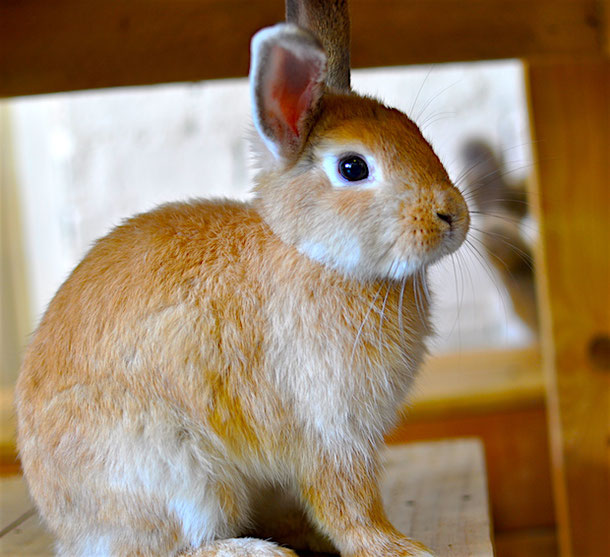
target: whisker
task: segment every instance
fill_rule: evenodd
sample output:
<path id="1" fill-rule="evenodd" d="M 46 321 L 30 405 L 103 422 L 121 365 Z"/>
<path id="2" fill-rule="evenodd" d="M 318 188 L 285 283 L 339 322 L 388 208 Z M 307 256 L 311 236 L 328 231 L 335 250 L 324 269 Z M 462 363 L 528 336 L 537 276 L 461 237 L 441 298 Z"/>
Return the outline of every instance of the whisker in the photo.
<path id="1" fill-rule="evenodd" d="M 483 181 L 496 176 L 504 177 L 515 172 L 535 167 L 535 163 L 531 161 L 526 162 L 520 161 L 509 161 L 502 167 L 497 167 L 493 170 L 477 178 L 470 185 L 471 187 L 478 184 Z M 487 183 L 483 183 L 481 187 L 485 187 Z"/>
<path id="2" fill-rule="evenodd" d="M 489 217 L 494 218 L 505 221 L 523 228 L 529 233 L 537 235 L 537 228 L 525 222 L 520 218 L 508 215 L 488 212 L 483 212 L 474 210 L 470 210 L 470 214 L 476 217 Z"/>
<path id="3" fill-rule="evenodd" d="M 466 238 L 464 245 L 468 247 L 482 265 L 482 266 L 486 271 L 490 279 L 496 290 L 504 311 L 505 325 L 505 330 L 508 330 L 508 312 L 503 293 L 497 283 L 497 279 L 489 263 L 485 257 L 470 240 L 469 238 Z"/>
<path id="4" fill-rule="evenodd" d="M 540 142 L 538 140 L 534 141 L 530 140 L 519 143 L 512 146 L 503 148 L 496 151 L 496 156 L 492 159 L 486 157 L 482 157 L 460 173 L 459 177 L 454 182 L 456 184 L 468 174 L 470 173 L 482 164 L 492 164 L 495 166 L 499 166 L 506 167 L 507 164 L 511 164 L 510 161 L 503 161 L 503 155 L 512 150 L 523 147 L 532 147 Z"/>
<path id="5" fill-rule="evenodd" d="M 420 276 L 420 271 L 417 271 L 414 275 L 414 280 L 413 282 L 414 286 L 414 290 L 416 305 L 417 313 L 421 321 L 425 320 L 424 292 L 422 290 L 422 286 L 419 280 Z"/>
<path id="6" fill-rule="evenodd" d="M 425 119 L 425 121 L 419 124 L 420 130 L 423 132 L 430 126 L 437 122 L 451 117 L 455 117 L 456 113 L 454 112 L 450 112 L 446 111 L 446 112 L 437 113 L 430 116 Z"/>
<path id="7" fill-rule="evenodd" d="M 430 99 L 427 102 L 414 120 L 416 122 L 421 118 L 431 103 L 435 101 L 438 97 L 461 81 L 463 80 L 458 78 L 458 80 L 444 88 Z"/>
<path id="8" fill-rule="evenodd" d="M 404 339 L 404 334 L 403 311 L 403 304 L 404 292 L 407 280 L 406 275 L 402 280 L 402 285 L 399 298 L 398 311 L 398 320 L 399 328 L 401 335 L 401 339 Z"/>
<path id="9" fill-rule="evenodd" d="M 513 250 L 528 268 L 533 272 L 533 263 L 532 256 L 528 253 L 519 248 L 511 242 L 507 240 L 505 236 L 501 234 L 482 230 L 472 227 L 476 231 L 491 237 L 497 238 Z M 487 253 L 493 256 L 504 265 L 508 272 L 511 273 L 505 262 L 500 259 L 497 255 L 490 252 L 486 247 L 484 242 L 473 234 L 470 239 L 476 240 L 485 248 Z"/>
<path id="10" fill-rule="evenodd" d="M 448 335 L 450 337 L 457 326 L 458 332 L 458 343 L 461 347 L 461 330 L 459 325 L 461 317 L 460 315 L 463 298 L 460 298 L 459 291 L 459 283 L 458 279 L 455 259 L 457 254 L 455 252 L 450 255 L 450 259 L 452 266 L 454 278 L 455 293 L 457 305 L 456 310 L 456 316 Z M 462 297 L 463 295 L 463 289 L 462 291 Z"/>
<path id="11" fill-rule="evenodd" d="M 499 203 L 512 203 L 516 204 L 523 205 L 528 208 L 529 208 L 531 204 L 527 200 L 514 198 L 494 198 L 492 199 L 485 200 L 480 203 L 480 205 L 491 205 Z"/>
<path id="12" fill-rule="evenodd" d="M 366 313 L 359 327 L 354 343 L 350 360 L 350 368 L 353 366 L 355 354 L 357 347 L 359 341 L 362 334 L 363 329 L 374 306 L 385 283 L 383 280 L 381 284 L 377 290 L 373 299 L 370 304 Z"/>
<path id="13" fill-rule="evenodd" d="M 426 270 L 422 268 L 420 271 L 420 277 L 424 292 L 425 296 L 425 300 L 427 304 L 429 304 L 432 298 L 432 297 L 429 290 L 429 285 L 428 283 Z"/>
<path id="14" fill-rule="evenodd" d="M 415 107 L 423 88 L 431 73 L 436 66 L 434 63 L 433 65 L 431 65 L 427 73 L 418 90 L 410 110 L 408 114 L 413 114 Z"/>
<path id="15" fill-rule="evenodd" d="M 383 334 L 382 330 L 386 307 L 387 302 L 390 291 L 392 287 L 392 281 L 387 279 L 386 278 L 387 288 L 386 294 L 383 301 L 381 313 L 380 317 L 378 334 L 379 340 L 379 349 L 381 352 L 382 346 L 382 340 Z M 390 270 L 390 276 L 394 269 L 394 263 Z M 398 262 L 398 259 L 393 261 Z"/>

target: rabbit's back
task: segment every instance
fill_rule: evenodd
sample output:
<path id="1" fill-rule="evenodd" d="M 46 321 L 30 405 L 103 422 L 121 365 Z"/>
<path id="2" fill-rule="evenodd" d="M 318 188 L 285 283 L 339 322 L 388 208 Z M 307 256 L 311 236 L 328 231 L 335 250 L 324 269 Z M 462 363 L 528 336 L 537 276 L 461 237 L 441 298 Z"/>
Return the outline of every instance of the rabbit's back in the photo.
<path id="1" fill-rule="evenodd" d="M 245 204 L 203 201 L 165 205 L 152 212 L 135 216 L 98 241 L 61 287 L 49 306 L 27 351 L 17 391 L 32 397 L 46 398 L 75 384 L 97 382 L 110 375 L 115 379 L 124 374 L 126 381 L 137 376 L 136 370 L 152 357 L 158 360 L 170 346 L 190 336 L 194 341 L 197 331 L 192 327 L 205 327 L 206 304 L 213 299 L 210 309 L 219 312 L 225 309 L 223 303 L 235 296 L 237 282 L 255 282 L 257 276 L 248 277 L 242 252 L 260 242 L 267 232 L 258 215 Z M 254 257 L 257 251 L 255 247 L 249 251 Z M 184 349 L 182 357 L 191 352 Z"/>

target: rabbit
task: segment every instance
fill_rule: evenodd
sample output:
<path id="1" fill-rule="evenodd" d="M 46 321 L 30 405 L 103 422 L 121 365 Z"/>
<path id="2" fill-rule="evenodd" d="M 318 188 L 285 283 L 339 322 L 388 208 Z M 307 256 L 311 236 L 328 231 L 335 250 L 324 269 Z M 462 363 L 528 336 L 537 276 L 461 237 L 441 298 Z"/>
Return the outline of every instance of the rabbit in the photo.
<path id="1" fill-rule="evenodd" d="M 27 350 L 16 388 L 19 451 L 27 484 L 42 518 L 57 540 L 57 553 L 64 556 L 295 556 L 295 551 L 267 539 L 266 525 L 280 530 L 275 541 L 337 551 L 344 557 L 432 555 L 423 545 L 400 534 L 385 516 L 378 486 L 379 454 L 384 434 L 393 425 L 425 353 L 430 330 L 427 298 L 418 296 L 416 280 L 425 280 L 425 268 L 460 247 L 470 227 L 467 206 L 431 147 L 407 115 L 349 90 L 349 78 L 328 78 L 337 70 L 312 32 L 289 22 L 261 30 L 252 38 L 250 81 L 254 124 L 263 150 L 252 201 L 200 200 L 167 204 L 129 219 L 94 244 L 51 301 Z"/>
<path id="2" fill-rule="evenodd" d="M 526 182 L 507 183 L 501 159 L 485 140 L 473 138 L 464 143 L 461 150 L 462 158 L 468 171 L 465 176 L 466 190 L 473 200 L 475 208 L 473 213 L 481 217 L 480 222 L 482 236 L 481 241 L 490 263 L 494 266 L 508 293 L 515 313 L 532 334 L 536 337 L 538 329 L 537 307 L 531 242 L 524 239 L 522 228 L 529 215 L 527 208 Z"/>

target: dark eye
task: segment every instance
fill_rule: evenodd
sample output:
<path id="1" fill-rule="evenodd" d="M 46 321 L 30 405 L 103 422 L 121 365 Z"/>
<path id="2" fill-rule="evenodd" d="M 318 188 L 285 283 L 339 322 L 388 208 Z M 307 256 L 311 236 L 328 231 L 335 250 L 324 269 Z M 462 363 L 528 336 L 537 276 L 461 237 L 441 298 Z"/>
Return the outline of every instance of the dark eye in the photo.
<path id="1" fill-rule="evenodd" d="M 369 177 L 369 170 L 366 161 L 361 157 L 357 155 L 350 155 L 343 158 L 339 161 L 338 167 L 340 175 L 345 179 L 351 182 L 361 181 Z"/>

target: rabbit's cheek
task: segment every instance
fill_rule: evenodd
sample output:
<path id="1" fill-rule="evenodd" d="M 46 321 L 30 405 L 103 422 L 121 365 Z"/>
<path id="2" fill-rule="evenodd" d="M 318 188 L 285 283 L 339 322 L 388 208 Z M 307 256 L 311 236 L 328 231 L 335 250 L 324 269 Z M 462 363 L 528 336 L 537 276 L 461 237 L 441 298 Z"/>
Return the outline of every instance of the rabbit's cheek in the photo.
<path id="1" fill-rule="evenodd" d="M 374 191 L 368 190 L 362 190 L 355 187 L 350 190 L 333 190 L 328 197 L 328 202 L 331 210 L 338 215 L 346 219 L 350 222 L 361 222 L 371 212 L 371 208 L 375 203 L 375 195 Z"/>

